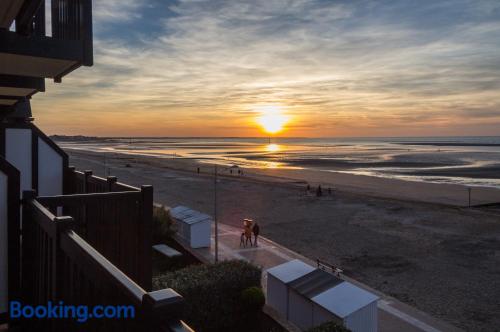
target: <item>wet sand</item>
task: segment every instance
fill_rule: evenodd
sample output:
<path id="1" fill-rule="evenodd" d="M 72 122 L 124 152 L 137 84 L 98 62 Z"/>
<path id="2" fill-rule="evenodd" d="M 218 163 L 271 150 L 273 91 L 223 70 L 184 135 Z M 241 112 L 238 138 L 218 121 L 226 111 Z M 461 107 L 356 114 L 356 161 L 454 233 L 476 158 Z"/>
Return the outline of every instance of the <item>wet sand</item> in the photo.
<path id="1" fill-rule="evenodd" d="M 459 207 L 467 204 L 467 189 L 461 186 L 421 183 L 343 174 L 311 171 L 271 169 L 265 170 L 244 170 L 243 176 L 238 176 L 235 169 L 232 175 L 228 168 L 219 168 L 218 197 L 218 215 L 221 222 L 238 226 L 243 218 L 251 218 L 259 221 L 263 235 L 312 259 L 319 258 L 341 266 L 347 274 L 372 287 L 469 331 L 495 331 L 500 325 L 500 284 L 497 279 L 500 274 L 500 211 Z M 155 201 L 172 206 L 186 205 L 213 215 L 214 189 L 213 165 L 197 164 L 191 160 L 167 159 L 114 154 L 103 154 L 69 151 L 70 163 L 80 169 L 93 169 L 97 175 L 103 175 L 106 167 L 108 175 L 116 175 L 121 181 L 135 185 L 148 184 L 155 185 Z M 499 190 L 473 188 L 473 204 L 500 201 Z M 318 198 L 312 193 L 307 194 L 305 190 L 306 183 L 334 187 L 333 194 Z M 201 174 L 196 174 L 197 167 L 201 167 Z"/>
<path id="2" fill-rule="evenodd" d="M 410 172 L 406 173 L 409 175 L 426 176 L 442 176 L 465 177 L 476 178 L 481 179 L 485 178 L 496 179 L 500 179 L 500 164 L 495 164 L 491 165 L 479 167 L 464 167 L 457 169 L 450 168 L 429 170 L 425 170 Z"/>

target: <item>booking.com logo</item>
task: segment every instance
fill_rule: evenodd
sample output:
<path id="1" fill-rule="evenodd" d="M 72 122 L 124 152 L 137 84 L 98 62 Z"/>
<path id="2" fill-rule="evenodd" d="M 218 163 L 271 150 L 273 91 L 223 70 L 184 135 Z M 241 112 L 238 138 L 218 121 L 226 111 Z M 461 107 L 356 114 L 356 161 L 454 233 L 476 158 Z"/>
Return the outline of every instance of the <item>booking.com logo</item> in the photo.
<path id="1" fill-rule="evenodd" d="M 35 306 L 31 305 L 24 305 L 18 301 L 11 301 L 9 304 L 9 314 L 12 319 L 28 318 L 47 319 L 73 319 L 80 323 L 84 323 L 90 319 L 133 319 L 135 316 L 135 306 L 115 305 L 97 305 L 93 306 L 79 305 L 65 305 L 63 301 L 60 301 L 56 304 L 48 301 L 46 305 L 39 305 Z"/>

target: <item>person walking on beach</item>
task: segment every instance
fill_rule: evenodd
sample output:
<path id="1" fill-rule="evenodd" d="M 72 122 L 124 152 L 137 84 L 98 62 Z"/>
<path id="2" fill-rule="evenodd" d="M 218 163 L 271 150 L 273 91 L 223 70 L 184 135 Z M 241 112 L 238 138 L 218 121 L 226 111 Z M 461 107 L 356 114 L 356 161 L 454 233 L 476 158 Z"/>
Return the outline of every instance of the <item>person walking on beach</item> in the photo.
<path id="1" fill-rule="evenodd" d="M 245 232 L 243 232 L 241 233 L 240 242 L 240 247 L 242 246 L 246 246 L 245 241 Z"/>
<path id="2" fill-rule="evenodd" d="M 250 246 L 253 246 L 252 239 L 252 230 L 250 225 L 246 225 L 244 229 L 245 243 L 245 248 L 248 243 L 249 242 L 250 242 Z"/>
<path id="3" fill-rule="evenodd" d="M 260 228 L 257 222 L 253 225 L 252 231 L 254 235 L 254 242 L 255 246 L 257 246 L 257 242 L 260 231 Z"/>
<path id="4" fill-rule="evenodd" d="M 322 189 L 320 184 L 317 189 L 316 194 L 317 197 L 321 197 L 322 195 Z"/>
<path id="5" fill-rule="evenodd" d="M 245 248 L 249 241 L 250 243 L 251 247 L 253 245 L 252 240 L 252 229 L 253 221 L 250 219 L 244 219 L 243 222 L 243 231 L 241 240 L 242 242 L 244 238 L 244 246 Z"/>

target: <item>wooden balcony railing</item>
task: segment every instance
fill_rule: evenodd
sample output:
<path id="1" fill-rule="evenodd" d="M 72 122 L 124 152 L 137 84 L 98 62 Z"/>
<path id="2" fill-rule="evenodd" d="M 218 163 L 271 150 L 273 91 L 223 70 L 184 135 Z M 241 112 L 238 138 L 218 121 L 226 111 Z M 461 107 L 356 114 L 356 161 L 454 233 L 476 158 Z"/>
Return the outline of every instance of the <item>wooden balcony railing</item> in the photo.
<path id="1" fill-rule="evenodd" d="M 47 0 L 50 4 L 52 37 L 57 39 L 68 40 L 80 40 L 86 42 L 86 48 L 92 57 L 92 0 Z M 16 18 L 15 31 L 20 34 L 29 35 L 46 36 L 46 0 L 30 0 L 25 2 Z"/>
<path id="2" fill-rule="evenodd" d="M 51 0 L 51 13 L 52 35 L 53 38 L 68 40 L 78 40 L 82 42 L 84 51 L 82 64 L 86 66 L 91 66 L 93 63 L 93 49 L 92 26 L 92 4 L 91 0 Z"/>
<path id="3" fill-rule="evenodd" d="M 73 65 L 58 73 L 54 78 L 56 82 L 60 82 L 62 77 L 80 66 L 93 66 L 93 37 L 92 14 L 92 0 L 30 0 L 25 1 L 18 14 L 15 18 L 15 33 L 28 37 L 36 37 L 39 39 L 30 39 L 30 43 L 23 46 L 24 51 L 29 53 L 23 55 L 30 55 L 34 54 L 74 61 Z M 47 36 L 46 25 L 46 1 L 50 3 L 51 36 Z M 14 43 L 11 36 L 7 33 L 5 36 L 9 42 Z M 44 49 L 36 50 L 41 44 Z M 65 41 L 62 45 L 59 41 Z"/>
<path id="4" fill-rule="evenodd" d="M 154 292 L 147 292 L 133 281 L 74 231 L 75 221 L 71 216 L 56 217 L 36 198 L 34 192 L 26 191 L 23 197 L 23 203 L 22 280 L 23 302 L 33 305 L 47 304 L 47 301 L 72 305 L 133 305 L 136 314 L 134 319 L 91 319 L 83 324 L 67 319 L 38 320 L 34 319 L 24 319 L 20 323 L 24 330 L 53 331 L 140 331 L 192 331 L 186 324 L 179 320 L 183 298 L 170 288 Z"/>
<path id="5" fill-rule="evenodd" d="M 73 230 L 86 241 L 146 290 L 150 290 L 152 277 L 151 254 L 152 211 L 153 207 L 153 189 L 150 185 L 137 188 L 117 183 L 115 178 L 110 181 L 90 176 L 88 172 L 83 177 L 83 184 L 77 181 L 81 177 L 70 178 L 67 182 L 75 187 L 82 188 L 85 193 L 65 195 L 38 197 L 39 202 L 55 214 L 71 215 L 74 221 Z M 87 193 L 90 188 L 96 193 Z M 129 191 L 113 191 L 127 189 Z"/>
<path id="6" fill-rule="evenodd" d="M 138 191 L 141 189 L 118 182 L 116 177 L 112 176 L 105 178 L 99 177 L 92 174 L 92 171 L 87 170 L 82 172 L 80 171 L 76 171 L 74 167 L 69 167 L 67 173 L 67 180 L 68 186 L 65 191 L 69 194 L 86 194 L 91 193 L 114 192 L 134 191 Z"/>

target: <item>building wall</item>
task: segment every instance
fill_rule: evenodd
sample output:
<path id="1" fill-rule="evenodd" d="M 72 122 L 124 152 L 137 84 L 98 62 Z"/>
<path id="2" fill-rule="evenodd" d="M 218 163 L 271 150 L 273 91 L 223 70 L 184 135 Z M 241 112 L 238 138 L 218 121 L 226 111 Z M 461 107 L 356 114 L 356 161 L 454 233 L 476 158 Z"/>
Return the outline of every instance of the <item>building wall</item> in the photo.
<path id="1" fill-rule="evenodd" d="M 339 324 L 343 324 L 343 321 L 336 316 L 332 313 L 326 310 L 322 307 L 314 303 L 313 308 L 313 326 L 317 326 L 322 324 L 326 322 L 334 321 L 338 323 Z"/>
<path id="2" fill-rule="evenodd" d="M 38 138 L 38 195 L 41 196 L 62 195 L 63 191 L 63 158 L 51 147 L 40 138 Z"/>
<path id="3" fill-rule="evenodd" d="M 288 295 L 289 299 L 288 312 L 288 320 L 292 322 L 300 328 L 306 330 L 313 326 L 313 306 L 312 302 L 303 296 L 302 296 L 290 288 L 289 287 Z"/>
<path id="4" fill-rule="evenodd" d="M 211 241 L 211 223 L 208 221 L 202 221 L 204 222 L 199 222 L 195 224 L 187 227 L 191 227 L 191 233 L 190 231 L 191 239 L 191 248 L 197 248 L 210 247 Z"/>
<path id="5" fill-rule="evenodd" d="M 4 151 L 4 159 L 18 170 L 20 174 L 19 184 L 19 195 L 25 190 L 37 188 L 39 195 L 59 195 L 63 193 L 63 180 L 65 161 L 65 155 L 55 149 L 41 138 L 43 134 L 35 127 L 28 123 L 27 125 L 7 128 L 5 127 L 0 128 L 3 132 L 4 144 L 0 150 Z M 0 313 L 5 312 L 8 304 L 7 300 L 8 292 L 8 266 L 9 262 L 8 245 L 8 230 L 7 225 L 9 214 L 13 211 L 7 211 L 8 201 L 8 177 L 3 173 L 1 173 L 0 180 Z M 14 222 L 12 219 L 8 222 Z"/>
<path id="6" fill-rule="evenodd" d="M 268 272 L 267 277 L 267 304 L 280 313 L 283 317 L 287 317 L 288 288 L 287 285 L 282 282 L 270 274 Z"/>
<path id="7" fill-rule="evenodd" d="M 32 190 L 32 134 L 31 129 L 17 128 L 7 128 L 5 132 L 5 159 L 20 171 L 21 175 L 20 181 L 21 193 L 25 190 Z"/>
<path id="8" fill-rule="evenodd" d="M 350 315 L 344 319 L 345 326 L 353 332 L 378 332 L 378 314 L 377 301 L 375 301 L 370 304 L 358 310 Z"/>
<path id="9" fill-rule="evenodd" d="M 7 260 L 8 252 L 8 236 L 7 232 L 8 214 L 8 178 L 4 173 L 0 171 L 0 314 L 7 312 L 8 292 L 8 258 Z"/>

